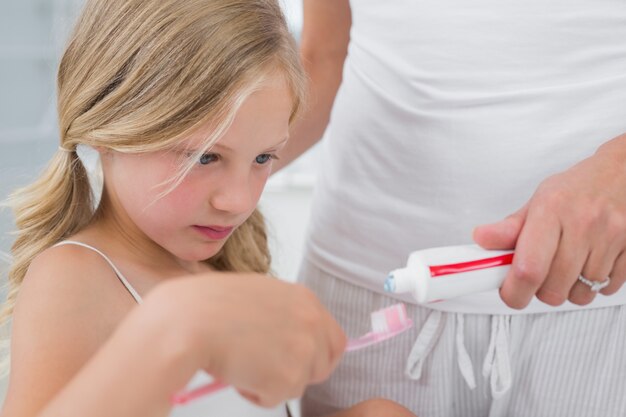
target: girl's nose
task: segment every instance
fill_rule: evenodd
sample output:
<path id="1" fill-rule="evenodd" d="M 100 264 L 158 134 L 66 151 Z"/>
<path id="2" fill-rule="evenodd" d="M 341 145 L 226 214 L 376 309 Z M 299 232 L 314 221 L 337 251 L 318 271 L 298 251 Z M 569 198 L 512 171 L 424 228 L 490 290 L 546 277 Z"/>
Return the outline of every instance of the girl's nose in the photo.
<path id="1" fill-rule="evenodd" d="M 250 211 L 254 202 L 252 188 L 248 175 L 240 174 L 235 176 L 231 176 L 230 180 L 221 182 L 220 186 L 214 192 L 210 199 L 210 204 L 217 210 L 234 214 L 240 214 Z"/>

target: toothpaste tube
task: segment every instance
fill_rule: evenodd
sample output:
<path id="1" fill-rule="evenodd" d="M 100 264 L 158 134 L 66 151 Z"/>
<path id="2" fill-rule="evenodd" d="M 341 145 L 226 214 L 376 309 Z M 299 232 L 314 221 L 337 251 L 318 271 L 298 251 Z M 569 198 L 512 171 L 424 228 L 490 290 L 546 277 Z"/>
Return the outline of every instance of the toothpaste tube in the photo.
<path id="1" fill-rule="evenodd" d="M 410 254 L 406 267 L 391 271 L 384 284 L 385 291 L 392 293 L 410 293 L 418 303 L 425 303 L 449 299 L 465 295 L 496 289 L 500 287 L 510 267 L 514 254 L 514 250 L 487 250 L 475 245 L 439 247 L 416 251 Z"/>

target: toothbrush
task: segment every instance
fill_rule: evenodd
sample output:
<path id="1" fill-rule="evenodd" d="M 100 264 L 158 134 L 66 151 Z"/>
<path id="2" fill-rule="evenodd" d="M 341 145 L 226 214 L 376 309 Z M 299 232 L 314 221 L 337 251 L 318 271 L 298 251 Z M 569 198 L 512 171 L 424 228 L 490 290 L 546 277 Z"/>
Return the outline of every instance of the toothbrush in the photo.
<path id="1" fill-rule="evenodd" d="M 406 267 L 391 271 L 384 284 L 385 291 L 392 293 L 409 293 L 420 303 L 434 302 L 470 294 L 499 288 L 504 280 L 512 262 L 514 254 L 514 250 L 487 250 L 475 245 L 464 245 L 433 248 L 416 251 L 410 254 Z"/>
<path id="2" fill-rule="evenodd" d="M 413 321 L 407 317 L 405 304 L 398 303 L 371 313 L 371 331 L 355 339 L 350 339 L 347 344 L 345 352 L 350 352 L 358 350 L 381 342 L 396 336 L 412 327 Z M 211 394 L 229 386 L 219 381 L 213 382 L 189 391 L 183 391 L 176 394 L 171 398 L 171 403 L 175 405 L 182 405 L 200 397 Z"/>
<path id="3" fill-rule="evenodd" d="M 228 387 L 228 385 L 219 381 L 215 381 L 191 390 L 187 391 L 182 391 L 177 393 L 172 396 L 170 401 L 172 405 L 183 405 L 200 397 L 214 393 Z"/>
<path id="4" fill-rule="evenodd" d="M 371 323 L 372 331 L 358 338 L 349 340 L 346 347 L 346 352 L 352 352 L 381 342 L 396 336 L 412 327 L 413 321 L 407 317 L 406 308 L 404 304 L 398 303 L 371 313 Z"/>

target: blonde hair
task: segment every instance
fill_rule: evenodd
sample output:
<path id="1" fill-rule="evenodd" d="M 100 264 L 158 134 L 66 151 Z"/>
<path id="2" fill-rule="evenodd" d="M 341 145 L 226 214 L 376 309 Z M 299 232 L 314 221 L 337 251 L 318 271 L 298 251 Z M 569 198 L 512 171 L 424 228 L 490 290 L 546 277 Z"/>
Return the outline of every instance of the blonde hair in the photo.
<path id="1" fill-rule="evenodd" d="M 59 64 L 57 81 L 60 140 L 61 147 L 41 176 L 32 184 L 13 193 L 8 199 L 15 215 L 17 230 L 12 250 L 13 261 L 8 273 L 9 288 L 6 302 L 0 316 L 0 325 L 10 321 L 19 288 L 32 261 L 41 252 L 85 227 L 93 219 L 94 213 L 87 174 L 75 151 L 79 144 L 108 148 L 121 152 L 137 153 L 168 149 L 210 121 L 215 131 L 206 141 L 206 148 L 210 148 L 231 123 L 238 107 L 271 71 L 282 74 L 292 93 L 293 102 L 292 121 L 304 101 L 305 80 L 294 41 L 290 35 L 280 7 L 275 0 L 89 0 L 85 6 Z M 256 211 L 232 234 L 218 255 L 206 261 L 219 270 L 269 272 L 270 257 L 262 214 Z M 190 168 L 182 167 L 181 176 Z"/>

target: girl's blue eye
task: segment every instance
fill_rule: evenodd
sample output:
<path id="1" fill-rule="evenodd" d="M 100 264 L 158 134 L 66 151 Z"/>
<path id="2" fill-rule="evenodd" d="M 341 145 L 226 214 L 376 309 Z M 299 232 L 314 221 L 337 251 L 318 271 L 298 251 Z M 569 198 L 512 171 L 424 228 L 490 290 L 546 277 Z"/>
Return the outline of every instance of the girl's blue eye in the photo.
<path id="1" fill-rule="evenodd" d="M 215 154 L 209 153 L 205 153 L 200 157 L 199 162 L 202 165 L 207 165 L 211 163 L 216 161 L 218 158 L 219 157 Z"/>
<path id="2" fill-rule="evenodd" d="M 262 165 L 267 163 L 269 161 L 275 157 L 271 154 L 262 154 L 260 155 L 259 155 L 255 158 L 255 162 Z"/>

